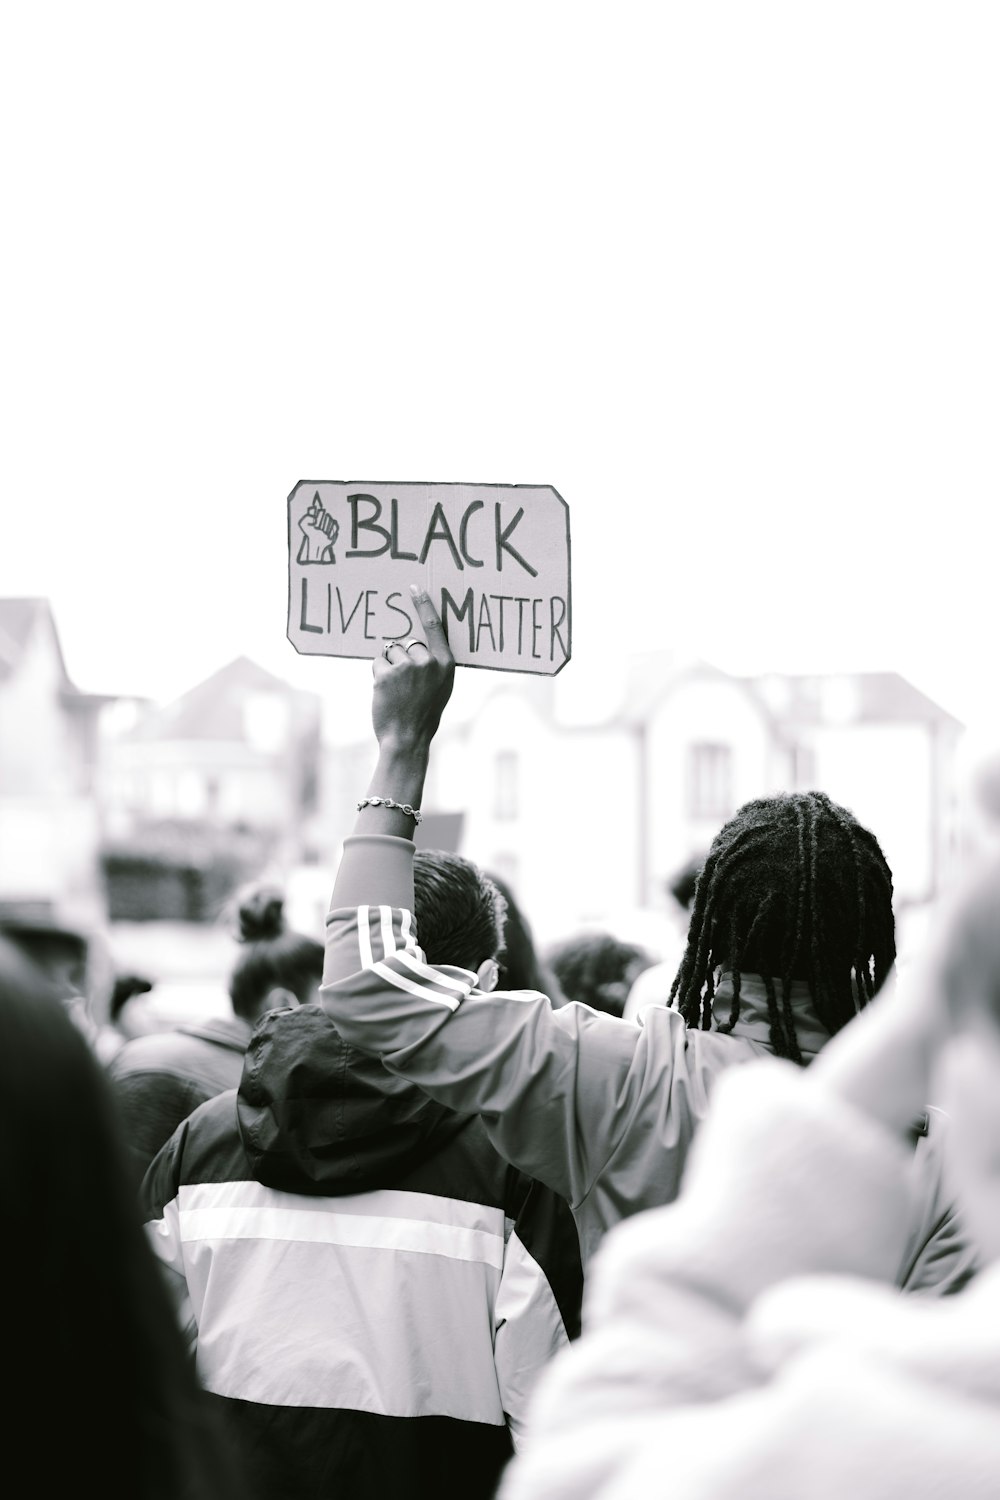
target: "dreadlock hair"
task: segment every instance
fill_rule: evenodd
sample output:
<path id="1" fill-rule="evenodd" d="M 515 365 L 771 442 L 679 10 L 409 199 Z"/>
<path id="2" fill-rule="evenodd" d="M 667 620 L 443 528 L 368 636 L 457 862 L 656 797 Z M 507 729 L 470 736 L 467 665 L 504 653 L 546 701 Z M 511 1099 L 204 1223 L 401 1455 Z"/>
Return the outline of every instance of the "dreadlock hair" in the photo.
<path id="1" fill-rule="evenodd" d="M 763 981 L 767 996 L 772 1048 L 777 1055 L 801 1063 L 791 1004 L 792 980 L 807 980 L 817 1015 L 831 1035 L 843 1027 L 877 992 L 895 961 L 892 875 L 876 837 L 823 792 L 781 793 L 747 802 L 716 835 L 698 880 L 686 948 L 669 996 L 688 1026 L 710 1030 L 717 969 L 724 967 L 732 973 L 733 997 L 729 1018 L 717 1028 L 730 1033 L 739 1017 L 741 973 L 756 973 Z"/>

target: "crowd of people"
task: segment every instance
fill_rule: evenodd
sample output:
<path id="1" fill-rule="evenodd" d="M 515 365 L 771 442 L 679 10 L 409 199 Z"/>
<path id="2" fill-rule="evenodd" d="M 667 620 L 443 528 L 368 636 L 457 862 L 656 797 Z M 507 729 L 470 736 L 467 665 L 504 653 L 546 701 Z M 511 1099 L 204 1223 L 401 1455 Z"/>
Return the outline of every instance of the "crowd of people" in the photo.
<path id="1" fill-rule="evenodd" d="M 414 590 L 422 638 L 388 642 L 372 663 L 375 769 L 335 872 L 325 933 L 290 931 L 280 890 L 261 885 L 240 895 L 227 1016 L 161 1027 L 140 1007 L 153 981 L 131 972 L 115 976 L 110 1023 L 96 1027 L 85 1006 L 87 945 L 54 926 L 8 923 L 0 943 L 5 1244 L 14 1290 L 10 1432 L 48 1431 L 30 1450 L 31 1490 L 48 1496 L 83 1485 L 106 1497 L 276 1500 L 452 1494 L 489 1500 L 639 1500 L 662 1494 L 699 1500 L 992 1497 L 1000 1493 L 1000 1338 L 992 1309 L 1000 1293 L 1000 861 L 977 860 L 939 903 L 933 934 L 902 982 L 897 975 L 893 877 L 876 833 L 822 791 L 780 793 L 745 803 L 670 886 L 682 941 L 667 959 L 596 928 L 539 950 L 512 888 L 465 857 L 413 845 L 432 745 L 452 690 L 455 664 L 431 599 Z"/>

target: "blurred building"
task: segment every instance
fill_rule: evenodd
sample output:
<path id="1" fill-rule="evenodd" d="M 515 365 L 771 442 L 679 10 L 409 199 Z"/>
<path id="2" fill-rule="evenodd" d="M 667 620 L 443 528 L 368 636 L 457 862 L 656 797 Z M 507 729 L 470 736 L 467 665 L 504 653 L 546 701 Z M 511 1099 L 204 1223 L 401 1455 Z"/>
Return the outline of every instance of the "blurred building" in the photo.
<path id="1" fill-rule="evenodd" d="M 655 942 L 655 928 L 645 931 L 639 914 L 664 908 L 666 881 L 687 859 L 705 851 L 721 824 L 746 800 L 779 790 L 823 789 L 877 833 L 894 872 L 898 909 L 930 899 L 948 877 L 956 851 L 955 757 L 963 726 L 897 673 L 737 678 L 704 663 L 679 664 L 662 653 L 647 653 L 621 666 L 614 681 L 591 680 L 573 712 L 568 712 L 561 680 L 500 676 L 471 712 L 446 715 L 436 743 L 424 801 L 426 813 L 462 812 L 461 851 L 509 881 L 542 940 L 591 921 L 613 921 L 631 940 Z M 367 751 L 343 751 L 357 790 Z"/>
<path id="2" fill-rule="evenodd" d="M 111 698 L 79 692 L 68 676 L 51 607 L 44 598 L 0 599 L 0 910 L 58 919 L 88 927 L 104 917 L 104 895 L 99 857 L 101 830 L 95 791 L 98 769 L 98 718 Z"/>
<path id="3" fill-rule="evenodd" d="M 693 852 L 706 847 L 720 825 L 748 798 L 781 790 L 823 789 L 876 834 L 892 867 L 898 906 L 926 902 L 948 880 L 957 850 L 956 756 L 962 727 L 951 715 L 897 673 L 868 673 L 816 676 L 770 675 L 739 680 L 703 665 L 681 674 L 666 688 L 639 729 L 643 742 L 643 777 L 649 844 L 643 884 L 647 893 Z"/>
<path id="4" fill-rule="evenodd" d="M 265 865 L 282 869 L 301 863 L 311 845 L 316 808 L 320 734 L 320 703 L 316 695 L 297 689 L 245 657 L 239 657 L 165 707 L 131 705 L 132 723 L 109 725 L 104 786 L 107 832 L 105 859 L 112 916 L 130 920 L 154 916 L 194 921 L 213 916 L 237 882 L 260 873 Z"/>

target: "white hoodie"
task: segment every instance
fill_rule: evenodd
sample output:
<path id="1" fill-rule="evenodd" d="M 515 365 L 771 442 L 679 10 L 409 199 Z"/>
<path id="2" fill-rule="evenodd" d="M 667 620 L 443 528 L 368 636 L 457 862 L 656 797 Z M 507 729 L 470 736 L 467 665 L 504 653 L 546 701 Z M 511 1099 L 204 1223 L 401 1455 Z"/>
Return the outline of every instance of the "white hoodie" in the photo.
<path id="1" fill-rule="evenodd" d="M 764 1059 L 724 1075 L 694 1145 L 678 1202 L 643 1213 L 608 1233 L 590 1269 L 581 1340 L 554 1360 L 535 1391 L 524 1450 L 506 1471 L 499 1500 L 772 1500 L 996 1500 L 1000 1493 L 1000 1267 L 985 1271 L 957 1296 L 929 1299 L 902 1295 L 891 1287 L 912 1215 L 912 1160 L 903 1143 L 786 1063 Z"/>

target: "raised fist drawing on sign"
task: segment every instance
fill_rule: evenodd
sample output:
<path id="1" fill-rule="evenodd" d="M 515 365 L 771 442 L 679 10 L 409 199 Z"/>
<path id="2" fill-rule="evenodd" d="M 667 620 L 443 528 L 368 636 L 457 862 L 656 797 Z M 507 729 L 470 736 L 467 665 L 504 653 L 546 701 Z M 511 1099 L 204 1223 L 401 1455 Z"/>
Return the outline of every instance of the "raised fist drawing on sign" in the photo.
<path id="1" fill-rule="evenodd" d="M 297 556 L 297 562 L 304 564 L 331 564 L 336 562 L 333 548 L 339 533 L 339 523 L 324 509 L 317 491 L 310 505 L 297 524 L 303 537 Z"/>

